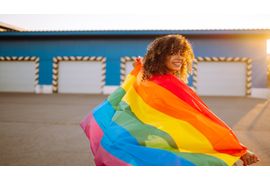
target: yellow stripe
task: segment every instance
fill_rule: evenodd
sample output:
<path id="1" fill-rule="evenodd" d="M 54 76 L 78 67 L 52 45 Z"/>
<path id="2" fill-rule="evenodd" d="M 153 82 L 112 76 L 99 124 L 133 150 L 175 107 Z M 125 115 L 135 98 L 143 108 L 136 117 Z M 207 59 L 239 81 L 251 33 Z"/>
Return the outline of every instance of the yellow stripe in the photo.
<path id="1" fill-rule="evenodd" d="M 199 131 L 187 122 L 174 118 L 163 113 L 153 108 L 144 102 L 142 98 L 136 92 L 132 85 L 136 79 L 136 77 L 129 74 L 125 82 L 122 86 L 125 90 L 126 94 L 122 100 L 128 104 L 134 113 L 141 121 L 145 123 L 153 126 L 169 134 L 175 141 L 178 146 L 182 152 L 189 152 L 196 153 L 208 152 L 206 154 L 219 158 L 226 162 L 229 165 L 231 165 L 240 158 L 233 156 L 215 151 L 211 144 L 205 136 Z M 156 121 L 156 119 L 162 119 L 162 121 Z"/>
<path id="2" fill-rule="evenodd" d="M 132 84 L 136 81 L 136 77 L 132 75 L 128 74 L 128 76 L 126 76 L 126 78 L 121 87 L 127 92 L 130 87 L 132 87 Z"/>
<path id="3" fill-rule="evenodd" d="M 234 156 L 228 154 L 216 152 L 217 153 L 203 153 L 205 154 L 216 157 L 217 158 L 221 159 L 225 162 L 230 166 L 231 166 L 237 161 L 241 158 L 240 157 Z"/>

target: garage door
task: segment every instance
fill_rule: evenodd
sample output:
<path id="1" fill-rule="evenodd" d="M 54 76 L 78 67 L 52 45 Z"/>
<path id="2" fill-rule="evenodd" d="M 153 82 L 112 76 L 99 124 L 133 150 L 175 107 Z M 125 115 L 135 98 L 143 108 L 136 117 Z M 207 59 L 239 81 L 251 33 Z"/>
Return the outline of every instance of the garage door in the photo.
<path id="1" fill-rule="evenodd" d="M 59 72 L 53 75 L 58 77 L 53 78 L 58 81 L 52 84 L 57 85 L 56 90 L 54 86 L 54 91 L 60 93 L 102 93 L 105 81 L 105 58 L 89 57 L 59 57 L 54 59 L 54 67 L 57 66 L 59 70 L 53 69 Z"/>
<path id="2" fill-rule="evenodd" d="M 121 73 L 120 71 L 121 76 L 121 84 L 123 83 L 127 75 L 132 71 L 134 67 L 133 68 L 133 63 L 137 57 L 133 56 L 132 57 L 124 56 L 126 57 L 122 57 L 121 60 L 121 66 L 120 64 L 121 70 L 120 69 Z"/>
<path id="3" fill-rule="evenodd" d="M 195 86 L 198 94 L 206 96 L 243 96 L 250 95 L 251 89 L 251 60 L 246 58 L 200 58 L 197 63 L 194 74 L 195 78 Z"/>
<path id="4" fill-rule="evenodd" d="M 35 88 L 35 86 L 38 82 L 38 58 L 36 57 L 0 57 L 0 92 L 34 92 Z"/>

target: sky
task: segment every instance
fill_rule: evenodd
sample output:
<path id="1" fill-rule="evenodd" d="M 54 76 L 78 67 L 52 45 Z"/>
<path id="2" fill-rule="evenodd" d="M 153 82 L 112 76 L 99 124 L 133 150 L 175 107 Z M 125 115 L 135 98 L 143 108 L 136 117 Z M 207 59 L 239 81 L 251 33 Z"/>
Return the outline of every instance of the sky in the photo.
<path id="1" fill-rule="evenodd" d="M 153 15 L 149 14 L 145 15 L 139 14 L 83 14 L 79 15 L 65 14 L 50 14 L 44 15 L 36 14 L 10 14 L 8 15 L 0 14 L 0 21 L 9 24 L 28 30 L 37 30 L 41 31 L 52 30 L 132 30 L 153 29 L 155 30 L 160 29 L 233 29 L 270 29 L 270 15 L 258 14 L 254 15 L 250 14 L 223 15 L 199 14 L 159 14 Z"/>
<path id="2" fill-rule="evenodd" d="M 17 0 L 1 1 L 0 12 L 0 21 L 9 24 L 31 31 L 36 30 L 40 31 L 55 30 L 112 30 L 163 29 L 270 29 L 270 4 L 269 0 L 112 0 L 78 0 L 74 1 L 54 0 L 40 1 L 28 0 L 21 1 Z"/>

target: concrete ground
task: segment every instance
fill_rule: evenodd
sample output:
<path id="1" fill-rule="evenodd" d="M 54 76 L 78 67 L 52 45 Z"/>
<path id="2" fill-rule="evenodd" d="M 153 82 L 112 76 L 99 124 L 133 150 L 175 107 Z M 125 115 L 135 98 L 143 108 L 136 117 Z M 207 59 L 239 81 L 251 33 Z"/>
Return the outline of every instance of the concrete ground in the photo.
<path id="1" fill-rule="evenodd" d="M 42 94 L 14 93 L 0 93 L 0 165 L 94 165 L 92 156 L 90 152 L 89 143 L 79 124 L 85 115 L 95 106 L 103 101 L 107 97 L 104 95 L 89 95 L 67 94 Z M 270 114 L 269 101 L 262 99 L 239 97 L 201 97 L 208 106 L 231 127 L 232 127 L 242 143 L 258 154 L 261 160 L 257 165 L 270 165 L 270 147 L 269 143 L 270 137 L 270 124 L 269 120 Z"/>

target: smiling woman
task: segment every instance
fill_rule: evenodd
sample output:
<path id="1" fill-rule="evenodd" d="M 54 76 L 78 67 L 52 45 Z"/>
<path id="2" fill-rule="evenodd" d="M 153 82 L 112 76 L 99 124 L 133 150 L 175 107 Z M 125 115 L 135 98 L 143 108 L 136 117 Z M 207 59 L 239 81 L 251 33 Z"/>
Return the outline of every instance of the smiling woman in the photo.
<path id="1" fill-rule="evenodd" d="M 175 75 L 180 79 L 185 82 L 187 82 L 188 73 L 191 73 L 192 66 L 192 62 L 194 59 L 194 55 L 192 47 L 190 43 L 184 36 L 180 35 L 169 35 L 161 37 L 154 40 L 148 47 L 147 52 L 143 60 L 143 68 L 144 70 L 143 79 L 148 79 L 152 76 L 158 74 L 165 74 L 169 73 Z"/>
<path id="2" fill-rule="evenodd" d="M 180 71 L 184 60 L 185 59 L 181 57 L 180 52 L 177 56 L 177 54 L 175 55 L 169 56 L 167 60 L 165 61 L 165 65 L 166 65 L 169 71 L 169 72 L 173 73 L 177 71 Z"/>
<path id="3" fill-rule="evenodd" d="M 241 158 L 244 165 L 249 165 L 258 161 L 257 156 L 247 150 L 247 147 L 241 144 L 230 127 L 229 127 L 218 117 L 213 113 L 194 91 L 187 86 L 187 76 L 191 69 L 192 61 L 194 57 L 191 45 L 185 37 L 181 35 L 167 35 L 155 39 L 149 46 L 143 59 L 138 58 L 132 71 L 126 78 L 123 84 L 115 91 L 101 104 L 94 109 L 80 124 L 90 141 L 90 145 L 96 165 L 182 165 L 186 166 L 203 165 L 232 165 Z"/>

